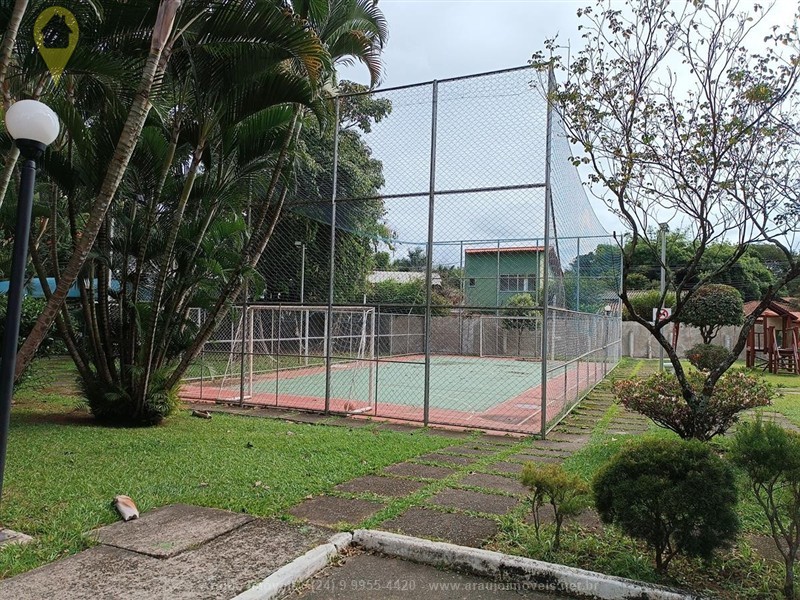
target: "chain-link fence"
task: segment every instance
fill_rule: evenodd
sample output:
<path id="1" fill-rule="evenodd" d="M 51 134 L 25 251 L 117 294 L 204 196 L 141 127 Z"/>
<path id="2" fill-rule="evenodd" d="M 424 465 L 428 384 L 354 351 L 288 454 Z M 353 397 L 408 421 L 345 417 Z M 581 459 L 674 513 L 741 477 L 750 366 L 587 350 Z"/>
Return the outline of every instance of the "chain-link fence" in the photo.
<path id="1" fill-rule="evenodd" d="M 459 427 L 531 433 L 545 433 L 618 362 L 620 354 L 619 248 L 597 219 L 586 196 L 557 113 L 548 109 L 546 86 L 532 69 L 521 68 L 386 90 L 343 94 L 335 99 L 338 127 L 323 129 L 310 121 L 300 138 L 298 166 L 292 192 L 258 269 L 264 279 L 218 328 L 184 383 L 183 397 L 313 410 Z"/>

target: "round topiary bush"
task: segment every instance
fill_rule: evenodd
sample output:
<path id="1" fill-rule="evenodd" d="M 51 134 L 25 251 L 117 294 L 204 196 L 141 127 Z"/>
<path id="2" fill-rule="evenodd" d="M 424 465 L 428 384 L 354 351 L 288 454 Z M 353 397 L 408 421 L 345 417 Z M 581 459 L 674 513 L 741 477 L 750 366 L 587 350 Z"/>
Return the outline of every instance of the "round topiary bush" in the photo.
<path id="1" fill-rule="evenodd" d="M 729 358 L 730 352 L 722 346 L 711 344 L 700 343 L 688 350 L 686 355 L 691 364 L 700 371 L 710 371 L 715 369 L 724 361 Z"/>
<path id="2" fill-rule="evenodd" d="M 671 439 L 646 439 L 629 445 L 610 460 L 598 473 L 593 483 L 596 508 L 603 522 L 617 524 L 627 535 L 645 541 L 655 552 L 655 563 L 658 571 L 664 572 L 675 555 L 680 554 L 709 558 L 716 549 L 725 545 L 735 537 L 740 525 L 735 510 L 737 496 L 733 470 L 702 442 Z"/>

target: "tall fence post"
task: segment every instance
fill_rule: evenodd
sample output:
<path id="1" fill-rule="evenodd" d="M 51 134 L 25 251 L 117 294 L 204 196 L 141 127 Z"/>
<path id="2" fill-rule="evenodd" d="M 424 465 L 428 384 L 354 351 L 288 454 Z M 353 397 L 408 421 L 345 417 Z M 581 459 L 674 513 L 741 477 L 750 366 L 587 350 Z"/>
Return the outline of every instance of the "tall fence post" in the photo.
<path id="1" fill-rule="evenodd" d="M 547 410 L 548 358 L 549 312 L 549 256 L 552 194 L 551 183 L 552 120 L 552 96 L 555 86 L 554 70 L 551 64 L 548 73 L 547 108 L 546 127 L 545 176 L 545 213 L 544 236 L 544 255 L 545 261 L 542 284 L 543 296 L 542 361 L 541 386 L 541 438 L 546 438 Z"/>
<path id="2" fill-rule="evenodd" d="M 338 95 L 335 100 L 335 125 L 333 143 L 333 163 L 331 205 L 330 265 L 327 311 L 327 317 L 325 364 L 325 402 L 324 411 L 327 415 L 330 410 L 331 388 L 332 358 L 333 353 L 331 336 L 333 327 L 332 319 L 334 300 L 334 281 L 335 259 L 336 229 L 336 203 L 337 197 L 339 122 L 340 100 Z"/>
<path id="3" fill-rule="evenodd" d="M 580 245 L 580 237 L 577 237 L 576 260 L 576 302 L 575 309 L 578 313 L 581 311 L 580 306 Z"/>
<path id="4" fill-rule="evenodd" d="M 431 332 L 432 278 L 433 256 L 434 222 L 436 159 L 437 116 L 438 108 L 438 81 L 434 80 L 432 91 L 432 106 L 430 168 L 429 189 L 428 224 L 426 268 L 426 295 L 424 344 L 425 356 L 424 379 L 424 401 L 423 422 L 426 427 L 429 423 L 430 411 L 430 364 L 431 354 L 430 350 Z"/>

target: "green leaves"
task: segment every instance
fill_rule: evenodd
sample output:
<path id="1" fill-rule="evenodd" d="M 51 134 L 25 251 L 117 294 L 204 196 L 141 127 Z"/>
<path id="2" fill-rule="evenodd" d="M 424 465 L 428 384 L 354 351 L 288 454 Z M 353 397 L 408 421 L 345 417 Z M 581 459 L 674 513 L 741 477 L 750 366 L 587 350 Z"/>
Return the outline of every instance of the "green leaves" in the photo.
<path id="1" fill-rule="evenodd" d="M 614 386 L 615 397 L 627 408 L 645 415 L 660 426 L 673 431 L 685 439 L 697 439 L 705 441 L 728 430 L 737 421 L 739 412 L 769 404 L 774 392 L 772 388 L 763 378 L 740 369 L 723 374 L 717 383 L 711 396 L 704 396 L 705 374 L 698 372 L 687 372 L 686 376 L 692 395 L 687 399 L 676 376 L 668 373 L 658 373 L 648 378 L 619 381 Z"/>
<path id="2" fill-rule="evenodd" d="M 644 541 L 655 551 L 657 569 L 663 573 L 678 552 L 710 559 L 714 550 L 732 541 L 740 528 L 735 510 L 737 498 L 733 471 L 706 445 L 699 442 L 673 439 L 647 439 L 628 445 L 608 462 L 596 475 L 593 486 L 596 507 L 603 522 L 617 524 L 629 535 Z"/>

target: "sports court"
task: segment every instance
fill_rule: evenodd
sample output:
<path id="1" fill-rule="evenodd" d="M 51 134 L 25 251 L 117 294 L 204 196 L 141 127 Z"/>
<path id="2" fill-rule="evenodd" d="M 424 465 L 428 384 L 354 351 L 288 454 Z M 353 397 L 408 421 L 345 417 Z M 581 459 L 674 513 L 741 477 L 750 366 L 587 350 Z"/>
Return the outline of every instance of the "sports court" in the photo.
<path id="1" fill-rule="evenodd" d="M 430 360 L 428 421 L 433 424 L 457 427 L 535 433 L 540 432 L 542 417 L 542 365 L 538 360 L 457 356 L 432 356 Z M 331 367 L 329 411 L 357 416 L 406 421 L 422 421 L 424 417 L 425 381 L 425 364 L 423 355 L 385 360 L 334 361 Z M 279 407 L 318 411 L 325 411 L 326 369 L 324 365 L 278 370 L 271 373 L 255 374 L 247 384 L 243 405 Z M 565 407 L 565 399 L 577 391 L 602 379 L 605 372 L 603 362 L 559 364 L 548 363 L 547 391 L 548 422 L 558 417 Z M 240 381 L 234 377 L 224 381 L 210 381 L 203 386 L 195 382 L 185 385 L 182 393 L 183 397 L 222 402 L 237 402 L 240 397 Z"/>
<path id="2" fill-rule="evenodd" d="M 524 434 L 544 434 L 619 362 L 621 342 L 619 290 L 621 266 L 619 237 L 607 231 L 595 214 L 574 163 L 572 147 L 560 115 L 547 100 L 554 82 L 528 66 L 493 72 L 336 96 L 332 101 L 340 110 L 339 134 L 318 139 L 333 160 L 321 162 L 290 187 L 282 215 L 259 266 L 263 286 L 222 315 L 185 380 L 182 395 L 187 399 L 264 406 Z M 346 117 L 351 106 L 376 102 L 386 113 L 362 131 Z M 348 153 L 354 143 L 361 144 L 370 176 L 356 175 Z M 205 323 L 204 311 L 197 308 L 196 326 Z"/>

